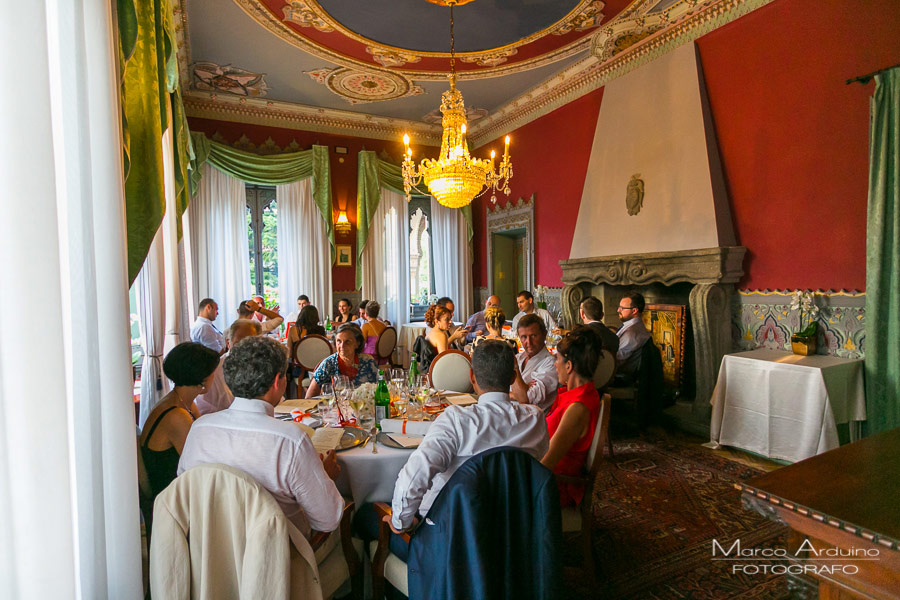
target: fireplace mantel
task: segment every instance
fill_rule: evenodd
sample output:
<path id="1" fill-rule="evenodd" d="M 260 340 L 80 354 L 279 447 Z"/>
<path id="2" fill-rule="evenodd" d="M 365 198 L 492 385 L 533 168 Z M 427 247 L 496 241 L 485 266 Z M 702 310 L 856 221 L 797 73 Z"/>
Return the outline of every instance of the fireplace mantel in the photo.
<path id="1" fill-rule="evenodd" d="M 669 412 L 683 428 L 701 434 L 708 434 L 710 413 L 709 402 L 722 358 L 731 348 L 731 332 L 729 304 L 734 285 L 744 273 L 742 265 L 747 248 L 740 246 L 725 246 L 712 248 L 571 259 L 560 261 L 563 273 L 562 309 L 566 323 L 578 322 L 580 300 L 589 295 L 591 286 L 633 287 L 660 284 L 668 286 L 684 283 L 693 284 L 689 296 L 690 323 L 693 329 L 696 384 L 696 396 L 689 402 L 680 402 Z"/>

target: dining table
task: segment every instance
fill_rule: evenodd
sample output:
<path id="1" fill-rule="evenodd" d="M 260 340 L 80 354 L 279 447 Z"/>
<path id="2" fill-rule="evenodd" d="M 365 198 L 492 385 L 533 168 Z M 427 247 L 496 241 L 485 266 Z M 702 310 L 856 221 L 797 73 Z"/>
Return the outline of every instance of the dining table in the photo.
<path id="1" fill-rule="evenodd" d="M 390 503 L 393 497 L 394 486 L 398 475 L 414 450 L 391 448 L 375 440 L 370 440 L 367 444 L 336 453 L 341 472 L 335 482 L 342 495 L 352 497 L 357 507 L 370 502 L 385 502 Z M 377 444 L 377 453 L 372 452 L 372 444 Z"/>

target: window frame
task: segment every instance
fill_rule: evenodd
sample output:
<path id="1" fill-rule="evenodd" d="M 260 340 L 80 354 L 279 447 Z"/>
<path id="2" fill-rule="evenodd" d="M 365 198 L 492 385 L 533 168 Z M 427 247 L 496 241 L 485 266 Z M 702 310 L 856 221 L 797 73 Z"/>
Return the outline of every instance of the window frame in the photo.
<path id="1" fill-rule="evenodd" d="M 263 219 L 263 213 L 270 204 L 276 200 L 276 191 L 274 186 L 268 186 L 252 184 L 246 184 L 246 207 L 250 214 L 250 230 L 253 236 L 253 248 L 249 250 L 251 263 L 255 277 L 255 294 L 265 297 L 265 280 L 262 262 L 262 235 L 264 226 Z"/>

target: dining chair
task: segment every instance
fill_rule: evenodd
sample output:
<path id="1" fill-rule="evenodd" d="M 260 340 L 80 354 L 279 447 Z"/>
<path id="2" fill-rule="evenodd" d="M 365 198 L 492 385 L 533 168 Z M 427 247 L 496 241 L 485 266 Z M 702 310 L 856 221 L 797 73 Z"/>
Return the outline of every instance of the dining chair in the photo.
<path id="1" fill-rule="evenodd" d="M 557 474 L 555 476 L 558 482 L 584 486 L 584 493 L 581 503 L 577 506 L 562 507 L 562 530 L 564 534 L 578 532 L 582 556 L 582 570 L 589 583 L 596 584 L 596 578 L 591 536 L 593 487 L 603 456 L 603 447 L 609 437 L 609 425 L 611 402 L 610 394 L 604 394 L 601 398 L 598 418 L 593 437 L 581 475 L 576 477 Z"/>
<path id="2" fill-rule="evenodd" d="M 309 334 L 301 339 L 294 347 L 294 358 L 299 366 L 305 371 L 311 371 L 325 358 L 334 352 L 332 345 L 326 337 L 318 334 Z"/>
<path id="3" fill-rule="evenodd" d="M 466 353 L 459 350 L 450 349 L 441 353 L 433 360 L 429 369 L 429 378 L 433 389 L 461 392 L 470 392 L 474 391 L 470 378 L 471 366 L 471 359 Z"/>
<path id="4" fill-rule="evenodd" d="M 203 464 L 190 469 L 174 480 L 157 498 L 154 508 L 155 533 L 150 545 L 150 575 L 151 593 L 154 600 L 179 599 L 189 597 L 209 600 L 272 597 L 296 599 L 305 598 L 329 598 L 350 578 L 354 597 L 362 597 L 361 563 L 350 539 L 350 524 L 354 507 L 352 501 L 345 505 L 338 540 L 328 534 L 315 535 L 310 541 L 289 521 L 272 495 L 251 476 L 238 469 L 223 464 Z"/>
<path id="5" fill-rule="evenodd" d="M 388 364 L 393 367 L 399 367 L 394 362 L 392 356 L 397 344 L 398 336 L 395 328 L 388 326 L 381 333 L 376 344 L 376 362 L 379 364 Z"/>
<path id="6" fill-rule="evenodd" d="M 663 371 L 661 354 L 653 339 L 649 338 L 640 349 L 641 361 L 637 372 L 633 377 L 623 376 L 627 380 L 621 383 L 617 380 L 613 381 L 607 390 L 611 397 L 619 404 L 624 402 L 632 405 L 632 414 L 635 427 L 639 430 L 643 429 L 658 416 L 662 407 L 663 379 Z"/>
<path id="7" fill-rule="evenodd" d="M 601 357 L 596 368 L 593 379 L 595 387 L 602 396 L 606 389 L 614 379 L 616 371 L 616 361 L 615 354 L 605 348 L 601 352 Z M 611 437 L 607 436 L 607 443 L 610 456 L 613 457 L 613 447 Z"/>

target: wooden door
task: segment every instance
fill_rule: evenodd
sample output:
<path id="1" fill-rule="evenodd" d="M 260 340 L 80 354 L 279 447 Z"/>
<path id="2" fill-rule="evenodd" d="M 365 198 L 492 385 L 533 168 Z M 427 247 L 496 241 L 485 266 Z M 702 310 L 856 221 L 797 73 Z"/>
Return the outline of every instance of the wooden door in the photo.
<path id="1" fill-rule="evenodd" d="M 518 292 L 518 267 L 516 257 L 516 243 L 513 237 L 495 233 L 491 236 L 492 250 L 492 279 L 489 291 L 500 298 L 501 306 L 506 314 L 507 319 L 511 320 L 518 311 L 515 297 Z"/>

